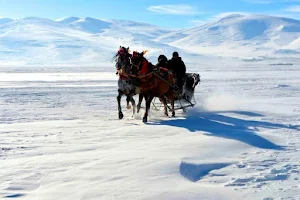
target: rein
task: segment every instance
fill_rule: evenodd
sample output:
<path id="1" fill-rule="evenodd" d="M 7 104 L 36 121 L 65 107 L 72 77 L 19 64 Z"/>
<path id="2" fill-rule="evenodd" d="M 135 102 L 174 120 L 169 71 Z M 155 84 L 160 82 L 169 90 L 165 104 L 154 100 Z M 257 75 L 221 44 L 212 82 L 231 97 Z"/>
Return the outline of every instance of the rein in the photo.
<path id="1" fill-rule="evenodd" d="M 132 70 L 134 66 L 138 72 L 140 70 L 140 66 L 142 62 L 142 60 L 137 64 L 133 64 L 135 63 L 130 64 L 133 66 L 131 66 L 131 70 Z"/>
<path id="2" fill-rule="evenodd" d="M 145 75 L 138 75 L 130 74 L 126 73 L 126 75 L 132 77 L 142 79 L 140 78 L 144 78 L 153 74 L 156 74 L 153 72 L 151 72 Z"/>
<path id="3" fill-rule="evenodd" d="M 142 62 L 141 60 L 138 64 L 136 64 L 132 63 L 132 66 L 135 66 L 138 71 L 140 67 L 140 66 Z"/>
<path id="4" fill-rule="evenodd" d="M 153 74 L 154 75 L 166 83 L 173 89 L 174 89 L 174 86 L 168 81 L 157 73 L 158 72 L 151 72 L 145 75 L 139 75 L 127 74 L 126 72 L 126 76 L 131 77 L 137 78 L 140 79 L 150 76 Z"/>
<path id="5" fill-rule="evenodd" d="M 174 89 L 174 86 L 171 84 L 169 84 L 171 83 L 164 78 L 162 77 L 158 74 L 159 73 L 153 72 L 154 75 L 159 78 L 166 83 L 173 89 Z"/>

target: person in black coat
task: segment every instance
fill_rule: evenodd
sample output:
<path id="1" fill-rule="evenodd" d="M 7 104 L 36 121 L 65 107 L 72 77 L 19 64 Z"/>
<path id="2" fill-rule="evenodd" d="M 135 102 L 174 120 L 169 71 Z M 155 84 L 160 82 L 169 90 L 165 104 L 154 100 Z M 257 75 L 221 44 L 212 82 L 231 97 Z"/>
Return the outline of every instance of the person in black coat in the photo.
<path id="1" fill-rule="evenodd" d="M 171 60 L 169 60 L 168 64 L 168 68 L 175 74 L 177 87 L 180 93 L 181 91 L 182 93 L 183 88 L 186 71 L 186 67 L 184 63 L 178 53 L 179 52 L 174 52 Z"/>
<path id="2" fill-rule="evenodd" d="M 158 64 L 157 62 L 156 66 L 166 68 L 168 67 L 168 60 L 166 56 L 164 55 L 159 55 L 158 60 Z"/>

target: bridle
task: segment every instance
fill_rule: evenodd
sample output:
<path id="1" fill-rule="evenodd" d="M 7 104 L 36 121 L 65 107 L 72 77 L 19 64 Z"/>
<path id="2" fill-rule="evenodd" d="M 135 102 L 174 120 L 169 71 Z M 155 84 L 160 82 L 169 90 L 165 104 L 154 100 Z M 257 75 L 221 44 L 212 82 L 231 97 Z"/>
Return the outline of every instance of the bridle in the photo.
<path id="1" fill-rule="evenodd" d="M 140 69 L 142 62 L 142 56 L 140 62 L 136 64 L 133 62 L 131 64 L 131 71 L 134 67 L 137 71 L 138 73 L 140 70 Z M 131 62 L 133 59 L 132 57 Z"/>

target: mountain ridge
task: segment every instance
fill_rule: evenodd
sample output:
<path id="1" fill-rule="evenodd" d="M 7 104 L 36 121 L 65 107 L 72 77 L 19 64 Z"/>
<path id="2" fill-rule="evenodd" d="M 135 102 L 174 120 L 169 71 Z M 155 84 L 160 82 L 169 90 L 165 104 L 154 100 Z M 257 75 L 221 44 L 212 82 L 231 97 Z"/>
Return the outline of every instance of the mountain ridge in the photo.
<path id="1" fill-rule="evenodd" d="M 190 60 L 197 60 L 196 57 L 204 55 L 241 58 L 250 57 L 263 57 L 286 56 L 296 57 L 300 52 L 300 21 L 292 19 L 265 15 L 250 15 L 232 14 L 211 22 L 201 25 L 189 28 L 181 29 L 169 29 L 142 22 L 137 22 L 126 20 L 107 20 L 88 17 L 81 18 L 77 17 L 71 17 L 55 20 L 37 17 L 28 17 L 21 19 L 0 18 L 0 57 L 1 61 L 17 60 L 23 63 L 50 63 L 54 64 L 63 62 L 73 64 L 80 62 L 87 62 L 91 63 L 96 62 L 109 62 L 112 56 L 120 45 L 131 47 L 134 50 L 150 50 L 148 56 L 154 63 L 158 54 L 164 54 L 169 55 L 175 50 L 180 52 L 184 56 L 188 56 Z"/>

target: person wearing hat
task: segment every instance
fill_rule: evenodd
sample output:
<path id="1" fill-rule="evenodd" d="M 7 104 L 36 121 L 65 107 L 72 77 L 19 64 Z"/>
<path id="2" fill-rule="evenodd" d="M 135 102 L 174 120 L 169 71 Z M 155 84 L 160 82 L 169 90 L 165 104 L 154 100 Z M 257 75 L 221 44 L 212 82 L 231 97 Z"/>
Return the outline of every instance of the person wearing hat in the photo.
<path id="1" fill-rule="evenodd" d="M 167 70 L 168 64 L 168 60 L 166 56 L 164 55 L 159 55 L 158 60 L 157 58 L 158 62 L 154 67 L 154 69 L 160 71 L 160 68 L 166 68 Z"/>
<path id="2" fill-rule="evenodd" d="M 179 93 L 182 93 L 184 82 L 186 71 L 186 67 L 184 63 L 178 53 L 179 52 L 173 52 L 171 61 L 170 59 L 168 63 L 168 68 L 175 74 L 176 80 L 176 85 Z"/>

